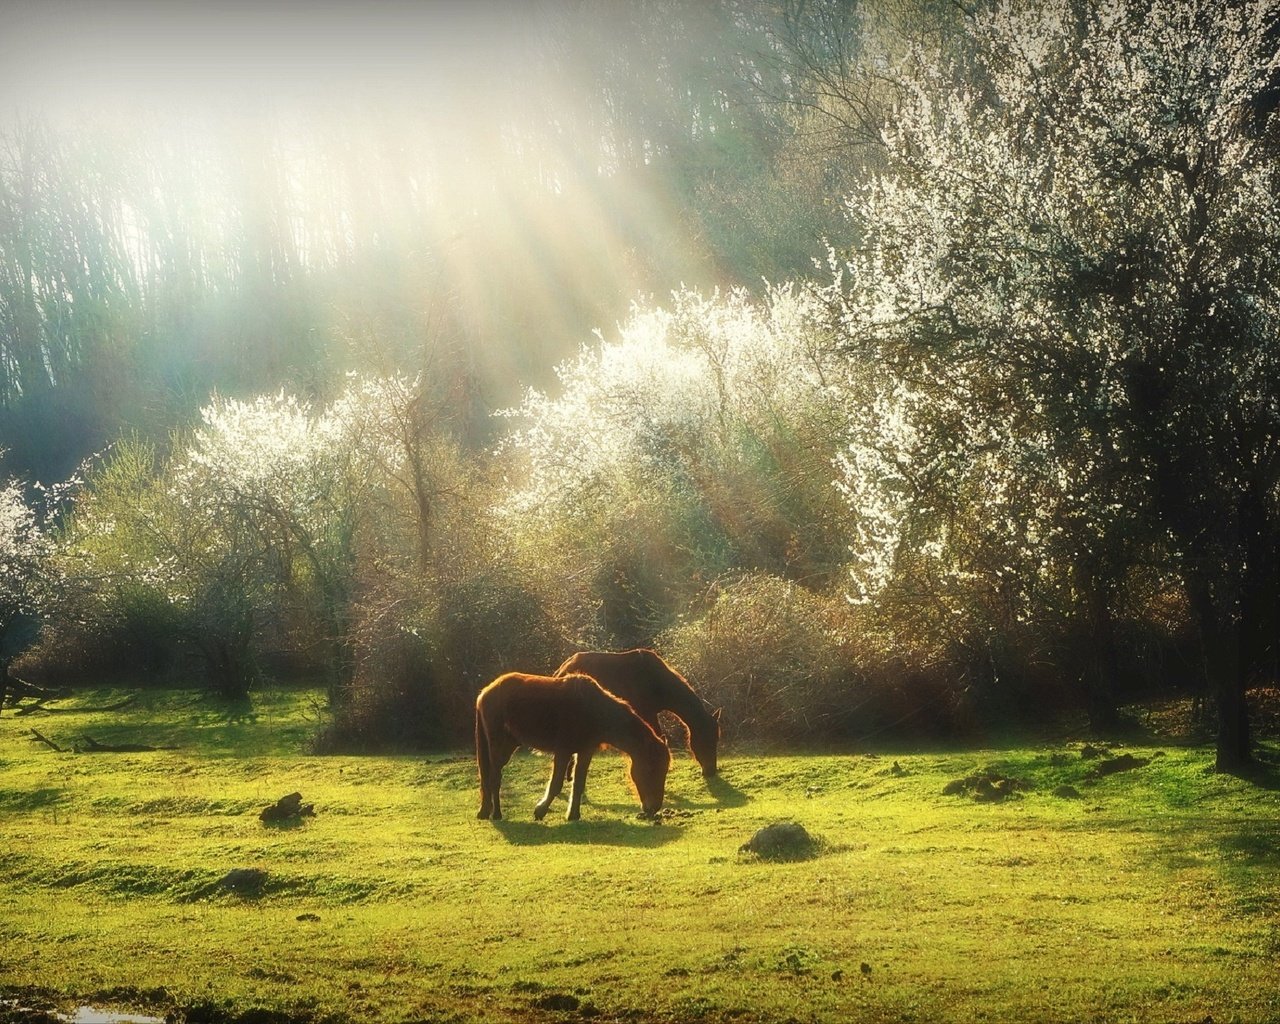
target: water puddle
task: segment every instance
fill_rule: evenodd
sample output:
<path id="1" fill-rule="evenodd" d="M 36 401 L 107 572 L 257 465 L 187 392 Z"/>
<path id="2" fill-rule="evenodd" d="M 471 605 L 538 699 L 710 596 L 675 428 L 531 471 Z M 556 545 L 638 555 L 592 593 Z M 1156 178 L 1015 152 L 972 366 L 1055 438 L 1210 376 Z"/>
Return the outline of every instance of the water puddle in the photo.
<path id="1" fill-rule="evenodd" d="M 29 1008 L 14 1000 L 0 1000 L 0 1011 L 7 1011 L 13 1014 L 16 1020 L 22 1021 L 26 1012 L 36 1016 L 38 1012 L 40 1020 L 47 1020 L 53 1017 L 71 1024 L 164 1024 L 164 1018 L 130 1011 L 119 1011 L 84 1005 L 78 1007 L 71 1015 L 47 1011 L 37 1011 Z"/>
<path id="2" fill-rule="evenodd" d="M 127 1011 L 117 1011 L 88 1006 L 79 1006 L 72 1015 L 63 1018 L 71 1024 L 164 1024 L 164 1018 Z"/>

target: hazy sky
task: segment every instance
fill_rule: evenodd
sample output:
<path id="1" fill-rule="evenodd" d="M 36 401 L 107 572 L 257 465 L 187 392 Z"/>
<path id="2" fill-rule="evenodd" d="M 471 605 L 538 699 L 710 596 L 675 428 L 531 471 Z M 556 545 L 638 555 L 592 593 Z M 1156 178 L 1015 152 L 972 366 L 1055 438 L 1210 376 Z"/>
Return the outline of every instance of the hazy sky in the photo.
<path id="1" fill-rule="evenodd" d="M 385 0 L 311 3 L 247 0 L 0 0 L 0 103 L 4 117 L 30 106 L 75 110 L 102 104 L 216 102 L 251 102 L 269 97 L 306 98 L 361 89 L 413 89 L 455 72 L 474 74 L 479 67 L 510 73 L 509 51 L 528 32 L 531 4 Z"/>

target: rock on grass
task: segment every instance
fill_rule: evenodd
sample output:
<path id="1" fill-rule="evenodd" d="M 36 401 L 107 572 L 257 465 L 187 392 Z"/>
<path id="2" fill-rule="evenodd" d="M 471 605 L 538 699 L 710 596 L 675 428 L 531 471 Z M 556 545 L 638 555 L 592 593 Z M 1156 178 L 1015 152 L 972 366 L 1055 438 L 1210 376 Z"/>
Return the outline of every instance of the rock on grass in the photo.
<path id="1" fill-rule="evenodd" d="M 801 824 L 793 822 L 778 822 L 760 829 L 745 843 L 739 848 L 739 852 L 753 854 L 762 859 L 780 861 L 808 859 L 818 852 L 818 843 Z"/>
<path id="2" fill-rule="evenodd" d="M 267 882 L 268 876 L 266 871 L 258 868 L 237 868 L 231 870 L 218 881 L 217 886 L 223 890 L 243 896 L 256 896 L 261 895 Z"/>

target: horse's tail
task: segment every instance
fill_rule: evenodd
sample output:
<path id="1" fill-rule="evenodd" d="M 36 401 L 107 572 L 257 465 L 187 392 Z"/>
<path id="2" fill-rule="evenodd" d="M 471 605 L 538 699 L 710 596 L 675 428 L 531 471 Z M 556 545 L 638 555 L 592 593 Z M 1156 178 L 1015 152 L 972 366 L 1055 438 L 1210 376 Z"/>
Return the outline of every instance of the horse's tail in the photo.
<path id="1" fill-rule="evenodd" d="M 475 737 L 477 762 L 482 795 L 482 799 L 487 800 L 488 798 L 492 770 L 489 741 L 485 724 L 481 703 L 477 700 L 475 720 Z"/>
<path id="2" fill-rule="evenodd" d="M 552 677 L 562 677 L 576 670 L 571 666 L 575 666 L 577 660 L 580 655 L 574 654 L 561 663 L 559 667 L 552 673 Z"/>

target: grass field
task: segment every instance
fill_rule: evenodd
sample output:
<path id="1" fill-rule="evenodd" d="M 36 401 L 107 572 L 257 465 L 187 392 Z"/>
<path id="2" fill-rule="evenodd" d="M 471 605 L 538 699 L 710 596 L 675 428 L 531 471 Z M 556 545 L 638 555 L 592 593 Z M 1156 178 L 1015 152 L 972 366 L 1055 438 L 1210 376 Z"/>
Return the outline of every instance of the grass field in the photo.
<path id="1" fill-rule="evenodd" d="M 478 792 L 471 756 L 317 757 L 304 753 L 317 713 L 309 692 L 265 693 L 232 714 L 193 692 L 145 693 L 125 710 L 0 717 L 0 999 L 0 1020 L 19 1018 L 22 1007 L 129 1006 L 177 1021 L 273 1024 L 301 1021 L 1153 1021 L 1280 1021 L 1280 800 L 1276 772 L 1248 781 L 1212 774 L 1210 750 L 1172 746 L 1118 747 L 1151 763 L 1092 781 L 1079 744 L 941 753 L 762 757 L 728 747 L 720 781 L 709 787 L 688 758 L 677 755 L 661 824 L 639 821 L 619 757 L 596 759 L 581 823 L 564 823 L 562 802 L 542 824 L 530 817 L 549 762 L 518 753 L 504 780 L 506 822 L 475 821 Z M 777 863 L 738 852 L 757 828 L 783 819 L 799 822 L 821 842 L 810 858 Z M 949 782 L 987 769 L 1030 785 L 999 802 L 942 793 Z M 294 827 L 264 826 L 257 812 L 295 789 L 316 812 Z M 30 738 L 33 727 L 56 744 L 141 742 L 178 748 L 144 753 L 60 753 Z M 118 691 L 83 691 L 62 707 L 109 705 Z M 260 871 L 243 892 L 224 884 L 233 868 Z"/>

